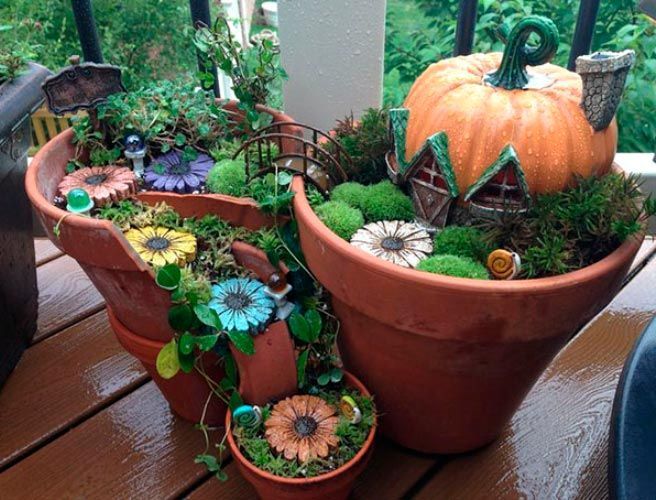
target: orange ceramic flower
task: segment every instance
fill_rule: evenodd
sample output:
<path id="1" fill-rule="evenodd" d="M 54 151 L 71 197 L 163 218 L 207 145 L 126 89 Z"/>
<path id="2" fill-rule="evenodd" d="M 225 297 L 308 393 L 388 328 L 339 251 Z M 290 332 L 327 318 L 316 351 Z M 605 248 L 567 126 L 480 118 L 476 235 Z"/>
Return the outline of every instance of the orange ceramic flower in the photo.
<path id="1" fill-rule="evenodd" d="M 324 458 L 338 445 L 339 439 L 334 433 L 339 420 L 335 409 L 319 397 L 308 395 L 298 395 L 282 400 L 272 408 L 270 416 L 265 422 L 265 436 L 270 446 L 278 452 L 283 454 L 285 459 L 292 460 L 297 458 L 302 464 L 317 457 Z"/>
<path id="2" fill-rule="evenodd" d="M 108 166 L 106 167 L 89 167 L 80 169 L 64 177 L 60 183 L 58 189 L 62 196 L 66 196 L 70 190 L 77 188 L 81 188 L 86 191 L 94 202 L 96 207 L 102 206 L 111 202 L 119 201 L 128 197 L 137 192 L 137 183 L 136 178 L 131 169 L 124 167 Z"/>

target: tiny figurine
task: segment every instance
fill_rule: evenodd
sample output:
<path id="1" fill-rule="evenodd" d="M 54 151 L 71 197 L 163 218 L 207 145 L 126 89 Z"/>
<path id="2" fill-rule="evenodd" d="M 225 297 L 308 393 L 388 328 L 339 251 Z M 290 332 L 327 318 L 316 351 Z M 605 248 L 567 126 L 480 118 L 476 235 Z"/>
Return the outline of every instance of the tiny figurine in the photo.
<path id="1" fill-rule="evenodd" d="M 144 181 L 149 188 L 158 191 L 176 192 L 182 194 L 197 191 L 204 184 L 210 170 L 214 164 L 214 160 L 206 154 L 198 153 L 193 159 L 185 157 L 186 153 L 171 151 L 154 159 L 144 172 Z"/>
<path id="2" fill-rule="evenodd" d="M 362 415 L 361 411 L 352 397 L 346 395 L 341 398 L 339 406 L 341 413 L 348 419 L 350 423 L 355 424 L 359 423 L 362 419 Z"/>
<path id="3" fill-rule="evenodd" d="M 431 253 L 433 248 L 433 241 L 428 232 L 418 225 L 413 223 L 401 221 L 381 221 L 368 224 L 355 232 L 350 241 L 352 245 L 382 259 L 404 267 L 414 268 L 417 264 Z"/>
<path id="4" fill-rule="evenodd" d="M 279 273 L 274 273 L 270 276 L 264 291 L 267 295 L 273 299 L 276 306 L 276 317 L 280 320 L 285 320 L 293 311 L 295 307 L 294 303 L 289 302 L 286 296 L 291 292 L 292 286 L 283 279 L 281 277 Z"/>
<path id="5" fill-rule="evenodd" d="M 70 190 L 66 196 L 67 200 L 67 205 L 66 207 L 68 211 L 74 214 L 85 216 L 90 216 L 90 210 L 94 207 L 94 203 L 87 192 L 81 188 L 76 188 L 71 190 Z"/>
<path id="6" fill-rule="evenodd" d="M 237 425 L 247 428 L 254 428 L 259 426 L 262 421 L 262 411 L 258 406 L 242 405 L 232 411 L 232 417 Z"/>
<path id="7" fill-rule="evenodd" d="M 58 190 L 61 195 L 66 196 L 73 189 L 80 188 L 84 189 L 93 201 L 95 206 L 100 207 L 112 202 L 116 202 L 126 198 L 136 193 L 137 189 L 137 184 L 136 179 L 132 171 L 128 167 L 106 166 L 104 167 L 90 167 L 82 168 L 66 175 L 58 185 Z"/>
<path id="8" fill-rule="evenodd" d="M 124 141 L 124 153 L 125 157 L 132 161 L 134 174 L 139 178 L 143 178 L 144 172 L 144 164 L 143 160 L 146 154 L 146 146 L 142 137 L 135 133 L 127 135 Z"/>
<path id="9" fill-rule="evenodd" d="M 264 284 L 254 279 L 246 278 L 232 278 L 212 286 L 212 298 L 208 305 L 217 312 L 224 329 L 228 331 L 249 331 L 254 334 L 264 329 L 271 318 L 275 306 L 274 302 L 266 293 Z"/>
<path id="10" fill-rule="evenodd" d="M 503 249 L 498 249 L 490 253 L 487 259 L 487 266 L 491 274 L 497 279 L 510 280 L 516 277 L 521 270 L 521 259 L 517 253 L 508 251 Z"/>
<path id="11" fill-rule="evenodd" d="M 143 260 L 157 266 L 163 266 L 167 264 L 175 264 L 182 267 L 196 258 L 197 246 L 196 238 L 192 234 L 182 231 L 177 231 L 164 227 L 147 226 L 147 227 L 130 229 L 124 233 L 126 239 Z"/>
<path id="12" fill-rule="evenodd" d="M 297 395 L 278 402 L 272 409 L 270 416 L 265 423 L 265 435 L 269 445 L 288 460 L 298 459 L 301 464 L 313 459 L 326 457 L 339 443 L 339 438 L 335 433 L 339 420 L 334 408 L 321 398 L 310 395 Z"/>

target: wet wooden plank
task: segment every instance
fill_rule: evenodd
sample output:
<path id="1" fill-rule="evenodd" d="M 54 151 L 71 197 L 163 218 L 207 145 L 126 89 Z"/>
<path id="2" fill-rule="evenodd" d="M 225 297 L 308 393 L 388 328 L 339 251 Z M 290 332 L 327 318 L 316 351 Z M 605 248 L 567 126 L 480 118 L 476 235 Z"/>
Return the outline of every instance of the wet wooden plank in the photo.
<path id="1" fill-rule="evenodd" d="M 168 498 L 179 496 L 206 474 L 204 467 L 194 463 L 193 459 L 205 447 L 202 435 L 193 425 L 174 416 L 152 381 L 135 391 L 94 416 L 0 474 L 0 489 L 5 497 L 13 500 L 43 498 Z"/>
<path id="2" fill-rule="evenodd" d="M 656 276 L 656 260 L 652 259 L 642 271 L 622 290 L 609 307 L 568 344 L 540 379 L 500 438 L 487 448 L 452 460 L 428 482 L 418 495 L 418 499 L 445 498 L 604 498 L 608 497 L 607 478 L 607 456 L 609 425 L 612 403 L 619 377 L 625 361 L 635 341 L 651 318 L 656 307 L 656 294 L 652 291 Z"/>
<path id="3" fill-rule="evenodd" d="M 104 303 L 102 297 L 76 262 L 70 256 L 63 256 L 37 267 L 37 280 L 39 291 L 39 305 L 38 330 L 32 342 L 37 342 L 60 330 L 77 322 L 101 310 Z"/>
<path id="4" fill-rule="evenodd" d="M 355 499 L 395 499 L 403 497 L 428 471 L 438 463 L 434 456 L 418 454 L 402 448 L 383 438 L 379 438 L 372 459 L 363 475 L 359 478 L 351 497 Z M 208 479 L 185 498 L 189 500 L 210 500 L 218 498 L 233 498 L 243 500 L 257 499 L 255 491 L 245 479 L 239 474 L 235 463 L 229 463 L 224 469 L 229 477 L 228 482 L 221 482 L 212 477 Z"/>
<path id="5" fill-rule="evenodd" d="M 36 238 L 34 242 L 36 258 L 36 262 L 37 266 L 41 265 L 54 259 L 64 254 L 47 238 Z"/>
<path id="6" fill-rule="evenodd" d="M 0 469 L 70 427 L 129 392 L 149 378 L 139 362 L 125 351 L 115 338 L 108 323 L 106 313 L 102 311 L 28 349 L 0 393 Z"/>

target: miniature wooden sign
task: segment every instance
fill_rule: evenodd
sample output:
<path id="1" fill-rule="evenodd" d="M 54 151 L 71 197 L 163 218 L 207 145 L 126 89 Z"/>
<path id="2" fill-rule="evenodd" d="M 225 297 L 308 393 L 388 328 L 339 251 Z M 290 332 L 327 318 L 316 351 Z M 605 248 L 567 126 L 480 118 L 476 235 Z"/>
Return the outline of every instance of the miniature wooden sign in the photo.
<path id="1" fill-rule="evenodd" d="M 116 66 L 106 64 L 86 63 L 78 64 L 80 58 L 73 56 L 71 60 L 72 65 L 65 68 L 55 75 L 46 79 L 43 85 L 43 89 L 45 94 L 48 107 L 52 112 L 58 115 L 83 109 L 90 109 L 105 101 L 108 96 L 115 93 L 126 91 L 121 79 L 121 70 Z"/>

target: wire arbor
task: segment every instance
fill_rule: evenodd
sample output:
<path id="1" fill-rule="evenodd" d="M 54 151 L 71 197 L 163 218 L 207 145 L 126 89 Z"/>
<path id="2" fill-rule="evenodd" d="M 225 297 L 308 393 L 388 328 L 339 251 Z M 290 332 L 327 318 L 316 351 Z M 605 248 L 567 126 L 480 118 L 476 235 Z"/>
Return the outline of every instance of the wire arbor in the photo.
<path id="1" fill-rule="evenodd" d="M 313 127 L 296 122 L 278 122 L 258 129 L 243 143 L 233 157 L 236 158 L 243 153 L 248 178 L 264 175 L 279 170 L 285 170 L 295 174 L 301 174 L 325 196 L 332 185 L 349 180 L 346 171 L 351 165 L 351 158 L 338 142 L 329 134 Z"/>

